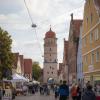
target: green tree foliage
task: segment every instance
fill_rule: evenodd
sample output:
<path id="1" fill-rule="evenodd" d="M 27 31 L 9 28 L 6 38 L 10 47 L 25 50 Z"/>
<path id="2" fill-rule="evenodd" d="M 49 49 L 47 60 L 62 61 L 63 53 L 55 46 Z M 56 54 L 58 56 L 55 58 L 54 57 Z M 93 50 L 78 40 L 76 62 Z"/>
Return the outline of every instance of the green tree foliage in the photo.
<path id="1" fill-rule="evenodd" d="M 32 78 L 36 80 L 38 80 L 40 78 L 41 74 L 41 69 L 38 62 L 33 62 L 32 71 Z"/>
<path id="2" fill-rule="evenodd" d="M 11 37 L 8 32 L 3 30 L 0 28 L 0 79 L 5 78 L 7 78 L 11 76 L 11 72 L 13 61 L 13 55 L 11 51 L 11 47 L 12 41 Z"/>

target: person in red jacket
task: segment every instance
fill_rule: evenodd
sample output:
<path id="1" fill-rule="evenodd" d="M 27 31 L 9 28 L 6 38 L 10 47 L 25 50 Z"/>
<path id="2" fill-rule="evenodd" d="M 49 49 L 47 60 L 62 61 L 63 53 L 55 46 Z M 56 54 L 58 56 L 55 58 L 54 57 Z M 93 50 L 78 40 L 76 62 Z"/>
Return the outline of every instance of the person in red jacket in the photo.
<path id="1" fill-rule="evenodd" d="M 71 89 L 71 95 L 73 100 L 77 100 L 77 84 L 74 84 Z"/>

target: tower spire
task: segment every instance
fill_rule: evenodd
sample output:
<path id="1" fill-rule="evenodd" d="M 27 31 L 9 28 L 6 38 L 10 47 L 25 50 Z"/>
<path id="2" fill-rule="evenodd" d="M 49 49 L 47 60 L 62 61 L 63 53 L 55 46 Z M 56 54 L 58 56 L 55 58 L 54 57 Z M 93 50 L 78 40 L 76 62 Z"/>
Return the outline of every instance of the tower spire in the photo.
<path id="1" fill-rule="evenodd" d="M 51 30 L 51 24 L 50 26 L 50 32 Z"/>

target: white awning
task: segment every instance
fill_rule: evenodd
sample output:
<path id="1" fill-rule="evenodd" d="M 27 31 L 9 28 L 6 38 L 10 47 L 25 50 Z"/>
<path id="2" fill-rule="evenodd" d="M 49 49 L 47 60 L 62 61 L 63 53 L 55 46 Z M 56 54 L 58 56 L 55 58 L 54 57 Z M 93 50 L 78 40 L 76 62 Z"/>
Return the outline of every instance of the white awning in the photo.
<path id="1" fill-rule="evenodd" d="M 28 81 L 28 79 L 23 76 L 16 73 L 12 75 L 13 80 L 11 80 L 16 82 L 17 81 Z"/>

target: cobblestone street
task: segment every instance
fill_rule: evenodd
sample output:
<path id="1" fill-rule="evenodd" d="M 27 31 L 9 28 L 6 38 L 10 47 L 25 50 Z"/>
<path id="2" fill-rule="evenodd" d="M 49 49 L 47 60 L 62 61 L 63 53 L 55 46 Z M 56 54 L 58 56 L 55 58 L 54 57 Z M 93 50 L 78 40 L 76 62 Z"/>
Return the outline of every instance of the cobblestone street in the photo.
<path id="1" fill-rule="evenodd" d="M 48 96 L 42 95 L 41 95 L 38 93 L 37 93 L 34 95 L 22 96 L 17 96 L 15 100 L 55 100 L 54 95 L 52 94 Z"/>

